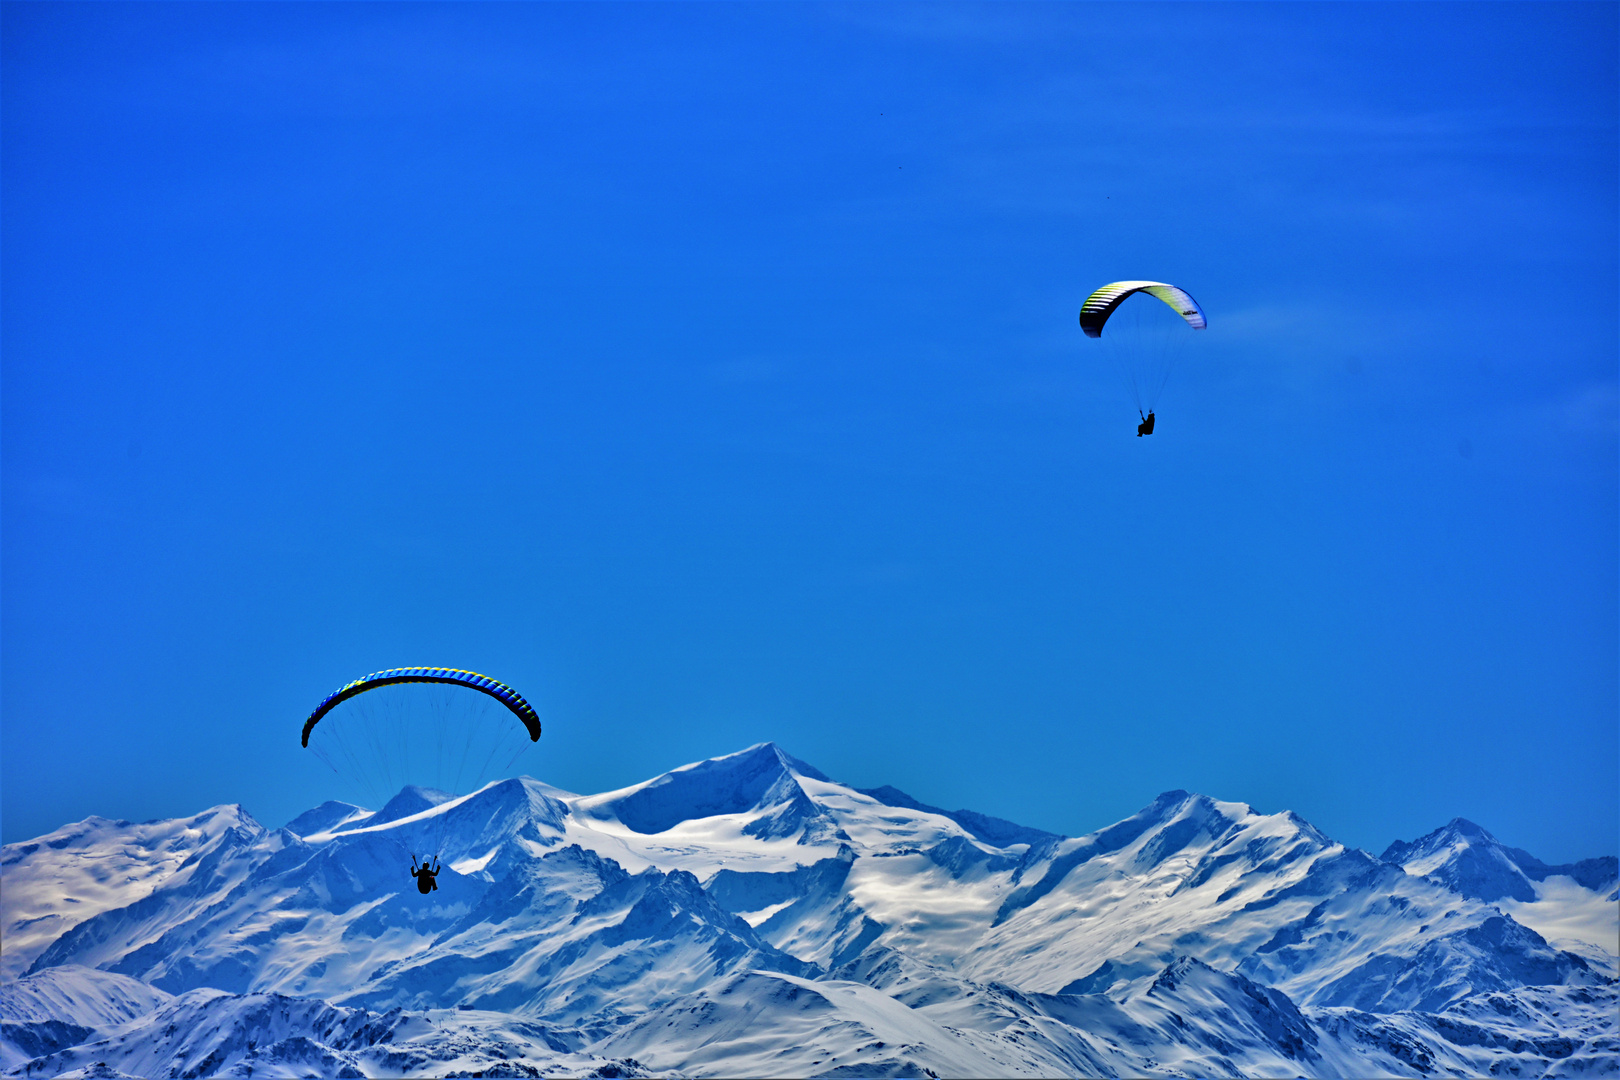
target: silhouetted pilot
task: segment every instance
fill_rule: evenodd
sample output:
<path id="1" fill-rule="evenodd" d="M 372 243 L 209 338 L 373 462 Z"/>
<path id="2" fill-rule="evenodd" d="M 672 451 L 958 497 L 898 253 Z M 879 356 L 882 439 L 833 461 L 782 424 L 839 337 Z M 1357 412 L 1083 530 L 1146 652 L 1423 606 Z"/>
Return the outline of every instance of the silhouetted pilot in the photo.
<path id="1" fill-rule="evenodd" d="M 416 856 L 412 855 L 412 874 L 416 879 L 419 892 L 425 895 L 437 889 L 435 877 L 441 868 L 435 855 L 431 861 L 431 869 L 429 863 L 425 863 L 418 869 Z"/>
<path id="2" fill-rule="evenodd" d="M 1152 435 L 1154 428 L 1154 413 L 1150 410 L 1138 426 L 1137 434 L 1139 438 L 1144 435 Z"/>

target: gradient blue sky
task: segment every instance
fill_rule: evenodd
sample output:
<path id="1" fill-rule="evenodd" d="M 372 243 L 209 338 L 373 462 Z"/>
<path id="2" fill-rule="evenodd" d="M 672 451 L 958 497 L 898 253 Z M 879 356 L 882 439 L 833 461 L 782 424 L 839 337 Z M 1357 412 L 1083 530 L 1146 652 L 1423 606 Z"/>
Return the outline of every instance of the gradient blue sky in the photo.
<path id="1" fill-rule="evenodd" d="M 576 792 L 599 791 L 769 739 L 837 778 L 1076 835 L 1122 818 L 1171 787 L 1301 814 L 1337 839 L 1377 851 L 1463 815 L 1551 862 L 1615 852 L 1620 843 L 1617 599 L 1617 5 L 5 5 L 3 11 L 3 833 L 12 842 L 93 813 L 142 820 L 235 801 L 272 826 L 329 796 L 329 775 L 297 745 L 311 705 L 356 674 L 410 663 L 470 667 L 512 683 L 541 709 L 548 730 L 527 771 Z M 1075 326 L 1079 301 L 1102 282 L 1136 276 L 1184 284 L 1211 316 L 1163 399 L 1157 435 L 1137 440 L 1130 399 Z"/>

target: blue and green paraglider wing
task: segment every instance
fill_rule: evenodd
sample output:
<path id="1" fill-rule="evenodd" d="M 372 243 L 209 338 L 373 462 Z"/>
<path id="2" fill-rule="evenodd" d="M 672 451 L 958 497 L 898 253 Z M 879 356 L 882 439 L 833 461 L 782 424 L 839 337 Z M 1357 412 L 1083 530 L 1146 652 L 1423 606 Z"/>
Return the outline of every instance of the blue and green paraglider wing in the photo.
<path id="1" fill-rule="evenodd" d="M 454 669 L 417 667 L 384 670 L 367 675 L 346 685 L 323 700 L 304 723 L 301 744 L 308 748 L 311 731 L 324 716 L 339 704 L 353 697 L 381 687 L 405 683 L 429 683 L 462 686 L 485 694 L 501 703 L 521 721 L 527 730 L 531 741 L 538 741 L 541 735 L 541 724 L 537 712 L 522 696 L 505 684 L 476 672 Z"/>

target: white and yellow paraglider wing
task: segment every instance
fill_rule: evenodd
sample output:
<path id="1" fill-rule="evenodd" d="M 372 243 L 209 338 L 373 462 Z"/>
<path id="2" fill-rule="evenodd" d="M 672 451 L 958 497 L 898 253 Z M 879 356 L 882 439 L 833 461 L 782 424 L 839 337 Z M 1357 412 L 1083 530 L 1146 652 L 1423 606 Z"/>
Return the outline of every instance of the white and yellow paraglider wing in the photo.
<path id="1" fill-rule="evenodd" d="M 1091 338 L 1101 337 L 1104 326 L 1110 316 L 1127 297 L 1137 292 L 1145 292 L 1159 299 L 1174 310 L 1194 329 L 1206 329 L 1207 321 L 1202 309 L 1185 290 L 1167 283 L 1148 281 L 1121 281 L 1105 285 L 1091 294 L 1083 304 L 1079 316 L 1079 323 L 1084 333 Z"/>

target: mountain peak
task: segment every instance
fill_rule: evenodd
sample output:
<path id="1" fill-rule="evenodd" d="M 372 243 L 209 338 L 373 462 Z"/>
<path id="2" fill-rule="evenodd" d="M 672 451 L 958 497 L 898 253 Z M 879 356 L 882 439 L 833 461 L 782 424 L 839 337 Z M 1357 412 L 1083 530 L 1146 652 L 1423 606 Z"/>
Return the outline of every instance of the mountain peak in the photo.
<path id="1" fill-rule="evenodd" d="M 1174 789 L 1160 794 L 1139 813 L 1148 818 L 1167 821 L 1191 812 L 1203 815 L 1214 814 L 1230 818 L 1234 812 L 1239 816 L 1249 812 L 1247 804 L 1223 803 L 1210 796 L 1181 789 Z"/>
<path id="2" fill-rule="evenodd" d="M 1401 866 L 1408 874 L 1438 879 L 1464 896 L 1488 902 L 1507 899 L 1529 902 L 1536 899 L 1535 889 L 1510 852 L 1486 830 L 1459 816 L 1446 825 L 1410 843 L 1395 840 L 1380 857 L 1382 861 Z"/>
<path id="3" fill-rule="evenodd" d="M 576 811 L 591 815 L 610 814 L 633 831 L 645 834 L 662 833 L 685 821 L 701 818 L 742 814 L 794 804 L 807 814 L 819 814 L 798 783 L 799 776 L 830 783 L 825 775 L 788 754 L 775 744 L 767 741 L 735 753 L 687 765 L 632 787 L 581 800 Z"/>
<path id="4" fill-rule="evenodd" d="M 335 800 L 330 800 L 297 816 L 282 826 L 297 836 L 306 837 L 330 831 L 358 817 L 371 817 L 370 812 L 354 804 Z"/>
<path id="5" fill-rule="evenodd" d="M 1240 820 L 1254 811 L 1245 803 L 1224 802 L 1207 795 L 1180 789 L 1163 792 L 1131 819 L 1146 823 L 1169 822 L 1181 819 L 1192 821 L 1208 822 L 1218 818 L 1231 823 Z"/>
<path id="6" fill-rule="evenodd" d="M 454 794 L 415 785 L 406 785 L 367 823 L 371 825 L 378 825 L 406 818 L 438 806 L 455 798 Z"/>
<path id="7" fill-rule="evenodd" d="M 1456 817 L 1449 822 L 1443 831 L 1447 831 L 1473 842 L 1497 843 L 1496 838 L 1484 828 L 1462 817 Z"/>
<path id="8" fill-rule="evenodd" d="M 1588 890 L 1599 891 L 1610 888 L 1617 879 L 1617 860 L 1612 856 L 1556 866 L 1546 864 L 1524 850 L 1506 846 L 1483 827 L 1458 816 L 1444 826 L 1412 842 L 1393 841 L 1380 857 L 1382 861 L 1400 866 L 1410 874 L 1437 878 L 1467 897 L 1488 902 L 1507 899 L 1529 902 L 1538 898 L 1532 882 L 1541 882 L 1554 875 L 1566 875 Z"/>
<path id="9" fill-rule="evenodd" d="M 773 756 L 785 768 L 799 775 L 824 782 L 832 782 L 830 778 L 812 766 L 788 753 L 777 744 L 771 741 L 766 741 L 747 748 L 729 757 L 742 757 L 756 754 Z"/>

